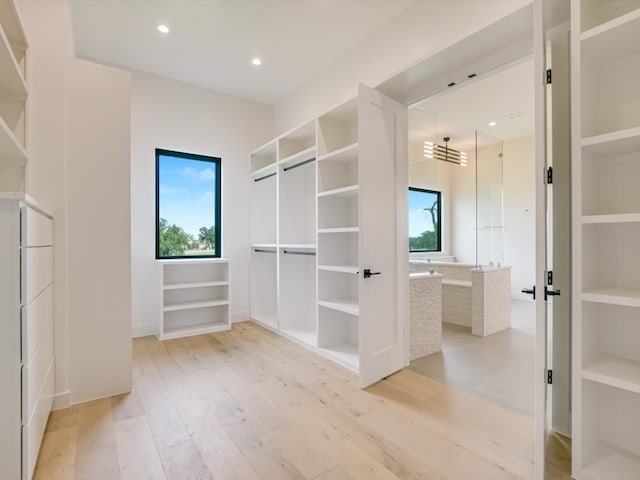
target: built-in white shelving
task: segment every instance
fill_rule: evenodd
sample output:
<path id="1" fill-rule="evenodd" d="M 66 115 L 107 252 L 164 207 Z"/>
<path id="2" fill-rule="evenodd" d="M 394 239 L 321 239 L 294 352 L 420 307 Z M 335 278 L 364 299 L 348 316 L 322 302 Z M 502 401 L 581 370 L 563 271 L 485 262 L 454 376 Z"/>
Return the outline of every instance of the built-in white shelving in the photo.
<path id="1" fill-rule="evenodd" d="M 397 284 L 394 269 L 365 282 L 371 285 L 365 302 L 361 294 L 361 244 L 371 245 L 368 258 L 376 259 L 368 268 L 375 268 L 379 258 L 388 256 L 381 264 L 394 265 L 406 248 L 403 237 L 394 258 L 393 246 L 378 253 L 376 241 L 364 242 L 361 219 L 366 212 L 361 194 L 361 148 L 371 150 L 365 161 L 369 169 L 365 184 L 375 195 L 369 195 L 371 204 L 384 198 L 388 205 L 399 201 L 394 179 L 406 164 L 406 159 L 395 158 L 396 146 L 390 147 L 390 140 L 405 141 L 406 132 L 401 133 L 401 124 L 390 125 L 380 115 L 393 104 L 395 117 L 402 118 L 402 107 L 365 87 L 360 88 L 372 97 L 365 100 L 358 97 L 283 135 L 257 150 L 252 156 L 252 215 L 260 224 L 251 226 L 251 318 L 309 347 L 356 372 L 365 364 L 360 346 L 360 337 L 374 339 L 379 344 L 401 336 L 397 331 L 400 315 L 382 312 L 387 306 L 396 307 Z M 366 377 L 361 376 L 361 383 L 367 385 L 404 366 L 399 344 L 377 351 L 394 351 L 394 356 L 387 366 L 378 358 Z M 369 310 L 368 324 L 371 328 L 364 330 L 360 317 L 363 303 Z M 377 207 L 371 207 L 367 218 L 379 220 Z M 378 238 L 377 232 L 369 219 L 369 239 Z M 388 225 L 395 224 L 395 217 L 385 219 Z M 358 122 L 364 114 L 365 129 Z M 406 179 L 402 179 L 402 190 L 406 188 Z M 371 105 L 386 104 L 383 109 Z"/>
<path id="2" fill-rule="evenodd" d="M 162 301 L 158 337 L 163 340 L 230 329 L 229 262 L 225 259 L 176 259 L 174 260 L 160 260 L 159 264 L 162 271 Z"/>
<path id="3" fill-rule="evenodd" d="M 27 100 L 29 91 L 26 64 L 26 58 L 28 45 L 17 9 L 13 0 L 0 2 L 0 191 L 23 192 L 25 187 L 25 171 L 28 160 L 27 135 Z"/>
<path id="4" fill-rule="evenodd" d="M 573 138 L 574 216 L 573 250 L 574 286 L 573 319 L 574 340 L 573 427 L 573 476 L 579 480 L 627 480 L 640 477 L 640 380 L 640 257 L 636 251 L 640 242 L 640 189 L 636 186 L 640 173 L 640 98 L 637 87 L 640 82 L 640 4 L 637 0 L 609 2 L 572 0 L 572 55 L 574 59 L 572 77 Z"/>

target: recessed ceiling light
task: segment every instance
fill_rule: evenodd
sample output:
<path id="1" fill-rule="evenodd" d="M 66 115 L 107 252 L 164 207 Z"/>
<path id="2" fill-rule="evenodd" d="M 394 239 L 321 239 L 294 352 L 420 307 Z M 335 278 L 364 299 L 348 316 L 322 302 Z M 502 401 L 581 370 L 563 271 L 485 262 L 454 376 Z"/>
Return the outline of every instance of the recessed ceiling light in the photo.
<path id="1" fill-rule="evenodd" d="M 255 66 L 260 66 L 262 62 L 259 58 L 256 57 L 251 60 L 251 63 Z"/>
<path id="2" fill-rule="evenodd" d="M 496 122 L 491 122 L 490 121 L 489 126 L 494 127 L 492 126 L 496 126 Z"/>
<path id="3" fill-rule="evenodd" d="M 158 24 L 157 30 L 162 33 L 167 34 L 165 33 L 169 33 L 169 28 L 168 26 L 164 24 L 160 24 L 159 26 Z"/>

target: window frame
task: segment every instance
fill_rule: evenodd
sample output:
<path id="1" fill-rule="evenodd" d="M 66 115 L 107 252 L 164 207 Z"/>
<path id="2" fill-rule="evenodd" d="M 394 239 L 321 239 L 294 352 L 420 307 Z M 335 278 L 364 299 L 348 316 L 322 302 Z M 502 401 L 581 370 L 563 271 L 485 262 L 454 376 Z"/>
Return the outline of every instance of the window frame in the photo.
<path id="1" fill-rule="evenodd" d="M 408 190 L 413 191 L 424 193 L 433 194 L 437 195 L 438 205 L 437 213 L 437 217 L 438 227 L 436 232 L 437 236 L 437 249 L 432 250 L 428 249 L 412 250 L 410 244 L 410 236 L 408 236 L 409 246 L 409 253 L 433 253 L 442 252 L 442 192 L 434 190 L 415 187 L 409 187 Z"/>
<path id="2" fill-rule="evenodd" d="M 222 258 L 221 226 L 222 198 L 222 164 L 221 157 L 216 157 L 169 150 L 156 148 L 155 151 L 155 260 L 190 259 Z M 216 177 L 214 181 L 215 193 L 214 223 L 215 227 L 215 254 L 199 255 L 186 255 L 160 256 L 160 165 L 160 156 L 168 156 L 185 159 L 206 162 L 215 165 Z"/>

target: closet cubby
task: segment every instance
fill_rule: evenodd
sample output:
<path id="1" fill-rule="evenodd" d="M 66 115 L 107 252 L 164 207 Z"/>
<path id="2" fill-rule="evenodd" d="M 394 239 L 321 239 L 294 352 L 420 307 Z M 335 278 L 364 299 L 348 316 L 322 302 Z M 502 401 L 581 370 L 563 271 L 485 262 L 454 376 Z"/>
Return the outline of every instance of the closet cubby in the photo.
<path id="1" fill-rule="evenodd" d="M 357 144 L 358 140 L 358 108 L 357 99 L 354 100 L 340 106 L 318 118 L 317 139 L 317 153 L 320 158 L 325 155 L 349 146 Z"/>
<path id="2" fill-rule="evenodd" d="M 640 240 L 640 192 L 636 186 L 640 173 L 640 98 L 637 87 L 640 82 L 640 1 L 572 1 L 572 65 L 573 153 L 572 174 L 574 178 L 573 283 L 574 387 L 573 392 L 573 476 L 579 480 L 616 480 L 636 478 L 640 469 L 640 384 L 640 258 L 637 251 Z"/>
<path id="3" fill-rule="evenodd" d="M 640 127 L 636 136 L 621 135 L 609 142 L 583 145 L 582 152 L 582 214 L 593 218 L 584 218 L 583 221 L 598 221 L 596 216 L 613 215 L 631 215 L 640 213 L 640 190 L 636 181 L 640 177 Z"/>
<path id="4" fill-rule="evenodd" d="M 580 413 L 583 455 L 580 467 L 586 479 L 627 480 L 637 478 L 640 467 L 640 444 L 637 440 L 638 431 L 640 431 L 640 417 L 637 413 L 637 394 L 589 380 L 582 380 L 582 388 L 585 399 Z"/>
<path id="5" fill-rule="evenodd" d="M 318 346 L 322 352 L 336 361 L 349 368 L 357 371 L 359 367 L 359 321 L 358 317 L 350 314 L 319 305 L 318 310 Z"/>
<path id="6" fill-rule="evenodd" d="M 280 273 L 279 292 L 280 297 L 279 304 L 279 329 L 287 335 L 308 344 L 317 345 L 316 307 L 316 264 L 315 249 L 281 248 L 279 254 Z"/>
<path id="7" fill-rule="evenodd" d="M 637 86 L 640 82 L 640 14 L 636 11 L 582 34 L 581 53 L 582 138 L 608 134 L 640 126 L 640 98 L 637 94 Z"/>
<path id="8" fill-rule="evenodd" d="M 640 223 L 636 222 L 629 223 L 598 223 L 582 225 L 582 284 L 583 292 L 590 294 L 620 297 L 620 301 L 631 302 L 640 302 L 640 256 L 637 250 L 640 243 Z"/>
<path id="9" fill-rule="evenodd" d="M 581 32 L 586 32 L 601 26 L 640 9 L 640 0 L 618 0 L 614 1 L 592 0 L 582 0 L 580 3 L 580 18 Z"/>
<path id="10" fill-rule="evenodd" d="M 358 234 L 354 232 L 350 233 L 327 233 L 319 234 L 318 239 L 318 263 L 319 269 L 333 270 L 337 268 L 348 269 L 354 273 L 357 271 L 359 260 L 359 249 Z"/>
<path id="11" fill-rule="evenodd" d="M 295 129 L 279 138 L 279 161 L 285 165 L 289 165 L 304 161 L 310 158 L 315 158 L 316 134 L 316 126 L 315 122 L 310 122 L 300 127 Z"/>
<path id="12" fill-rule="evenodd" d="M 637 347 L 638 338 L 640 338 L 640 321 L 638 308 L 603 303 L 585 302 L 583 306 L 583 317 L 584 333 L 582 341 L 582 360 L 583 378 L 640 394 L 640 351 Z"/>
<path id="13" fill-rule="evenodd" d="M 256 247 L 251 249 L 251 278 L 250 283 L 251 318 L 272 328 L 278 328 L 278 300 L 277 296 L 278 266 L 278 256 L 276 248 L 270 248 Z"/>
<path id="14" fill-rule="evenodd" d="M 318 194 L 318 227 L 321 232 L 324 229 L 354 229 L 358 227 L 359 221 L 358 188 L 346 187 L 343 189 Z"/>
<path id="15" fill-rule="evenodd" d="M 252 175 L 263 173 L 267 169 L 271 166 L 274 166 L 277 162 L 278 158 L 277 153 L 277 141 L 271 141 L 254 151 L 251 155 L 251 169 Z"/>
<path id="16" fill-rule="evenodd" d="M 358 176 L 358 144 L 353 144 L 318 158 L 318 194 L 348 187 L 357 186 L 359 181 Z"/>
<path id="17" fill-rule="evenodd" d="M 357 316 L 359 312 L 359 276 L 344 272 L 327 270 L 320 270 L 318 273 L 318 304 L 321 306 Z"/>
<path id="18" fill-rule="evenodd" d="M 177 260 L 160 260 L 159 264 L 162 271 L 162 297 L 160 323 L 158 337 L 163 340 L 230 329 L 229 282 L 229 269 L 228 260 L 222 259 L 179 259 Z"/>

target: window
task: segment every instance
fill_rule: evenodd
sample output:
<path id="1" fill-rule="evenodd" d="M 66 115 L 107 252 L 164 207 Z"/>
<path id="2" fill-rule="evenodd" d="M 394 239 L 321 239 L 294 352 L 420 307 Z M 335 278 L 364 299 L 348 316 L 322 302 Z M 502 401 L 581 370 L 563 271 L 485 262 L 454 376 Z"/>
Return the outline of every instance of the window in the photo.
<path id="1" fill-rule="evenodd" d="M 203 257 L 221 257 L 221 158 L 156 149 L 156 259 Z"/>
<path id="2" fill-rule="evenodd" d="M 410 252 L 418 252 L 441 251 L 441 192 L 409 187 L 409 248 Z"/>

